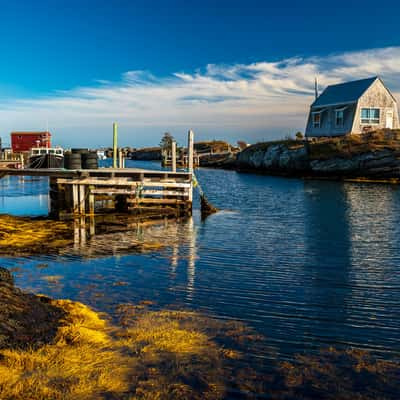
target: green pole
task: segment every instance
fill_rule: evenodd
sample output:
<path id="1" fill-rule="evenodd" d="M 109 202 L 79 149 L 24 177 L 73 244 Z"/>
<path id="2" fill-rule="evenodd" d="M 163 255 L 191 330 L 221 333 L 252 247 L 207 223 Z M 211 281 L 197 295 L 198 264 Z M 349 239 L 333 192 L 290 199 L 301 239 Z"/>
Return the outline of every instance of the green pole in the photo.
<path id="1" fill-rule="evenodd" d="M 117 150 L 118 132 L 117 122 L 116 124 L 114 121 L 113 126 L 113 168 L 117 168 L 117 156 L 118 158 Z"/>

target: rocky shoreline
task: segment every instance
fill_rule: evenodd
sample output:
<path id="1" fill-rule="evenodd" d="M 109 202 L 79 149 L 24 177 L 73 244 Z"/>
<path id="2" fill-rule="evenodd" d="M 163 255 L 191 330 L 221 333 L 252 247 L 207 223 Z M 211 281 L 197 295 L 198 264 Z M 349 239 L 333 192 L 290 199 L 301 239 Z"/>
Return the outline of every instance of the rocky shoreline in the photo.
<path id="1" fill-rule="evenodd" d="M 291 177 L 338 179 L 353 179 L 396 182 L 400 182 L 400 140 L 391 131 L 389 136 L 383 132 L 379 132 L 365 136 L 354 136 L 321 140 L 313 142 L 290 140 L 260 143 L 253 145 L 238 153 L 236 158 L 221 159 L 216 162 L 205 163 L 201 166 L 229 169 L 233 169 L 244 172 L 254 172 Z"/>

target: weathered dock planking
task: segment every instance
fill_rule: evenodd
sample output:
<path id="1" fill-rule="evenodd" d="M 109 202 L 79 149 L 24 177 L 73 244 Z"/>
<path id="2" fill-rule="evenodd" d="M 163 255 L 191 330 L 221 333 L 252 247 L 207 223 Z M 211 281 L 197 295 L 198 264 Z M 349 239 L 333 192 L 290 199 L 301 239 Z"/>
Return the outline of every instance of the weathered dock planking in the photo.
<path id="1" fill-rule="evenodd" d="M 190 214 L 192 209 L 192 172 L 157 171 L 132 168 L 108 168 L 92 170 L 35 169 L 18 169 L 0 168 L 0 178 L 7 175 L 16 176 L 37 176 L 50 177 L 51 214 L 59 213 L 79 215 L 94 215 L 96 208 L 96 203 L 105 201 L 112 204 L 117 211 L 125 211 L 138 212 L 159 210 L 160 216 L 164 213 L 178 215 Z"/>
<path id="2" fill-rule="evenodd" d="M 126 211 L 143 214 L 145 212 L 154 217 L 191 215 L 192 211 L 193 189 L 193 130 L 188 131 L 188 172 L 177 172 L 175 161 L 172 171 L 158 171 L 123 167 L 123 162 L 119 162 L 120 168 L 116 168 L 117 162 L 117 126 L 114 122 L 113 129 L 113 168 L 69 170 L 65 169 L 28 169 L 0 168 L 0 179 L 5 176 L 40 176 L 49 178 L 50 213 L 55 216 L 94 216 L 97 209 L 96 205 L 112 207 L 115 211 Z"/>

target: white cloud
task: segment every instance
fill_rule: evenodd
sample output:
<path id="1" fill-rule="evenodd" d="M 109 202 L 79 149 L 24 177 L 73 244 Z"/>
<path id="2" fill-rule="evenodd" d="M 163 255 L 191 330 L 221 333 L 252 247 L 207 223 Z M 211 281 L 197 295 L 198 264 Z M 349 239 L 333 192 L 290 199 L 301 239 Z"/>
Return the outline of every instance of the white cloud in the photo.
<path id="1" fill-rule="evenodd" d="M 146 71 L 130 71 L 123 74 L 120 82 L 98 81 L 95 87 L 81 87 L 66 91 L 57 91 L 45 97 L 14 99 L 0 104 L 1 131 L 45 129 L 47 119 L 55 142 L 67 146 L 98 146 L 110 144 L 112 121 L 119 121 L 121 144 L 139 146 L 157 144 L 163 131 L 171 131 L 180 141 L 184 140 L 187 129 L 193 128 L 200 139 L 224 138 L 234 142 L 238 139 L 253 141 L 275 138 L 304 129 L 308 108 L 313 99 L 314 79 L 317 75 L 321 86 L 343 81 L 380 75 L 397 97 L 400 92 L 400 46 L 307 58 L 296 57 L 276 62 L 260 62 L 251 64 L 221 65 L 207 65 L 205 69 L 193 73 L 177 72 L 166 78 L 159 78 Z"/>

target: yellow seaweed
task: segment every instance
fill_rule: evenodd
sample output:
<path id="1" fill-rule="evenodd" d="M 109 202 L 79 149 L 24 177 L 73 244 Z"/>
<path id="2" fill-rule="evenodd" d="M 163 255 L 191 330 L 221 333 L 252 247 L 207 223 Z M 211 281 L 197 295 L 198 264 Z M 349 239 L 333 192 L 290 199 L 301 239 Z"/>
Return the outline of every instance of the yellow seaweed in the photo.
<path id="1" fill-rule="evenodd" d="M 132 318 L 128 328 L 121 328 L 110 324 L 104 317 L 83 304 L 66 300 L 55 300 L 50 303 L 66 312 L 53 343 L 30 349 L 7 349 L 0 351 L 0 399 L 81 399 L 104 398 L 153 399 L 218 399 L 224 396 L 227 370 L 223 369 L 223 360 L 239 356 L 234 351 L 217 345 L 202 328 L 204 320 L 194 313 L 187 312 L 167 311 L 152 312 L 145 310 L 136 317 Z"/>
<path id="2" fill-rule="evenodd" d="M 0 254 L 25 253 L 29 254 L 39 252 L 53 251 L 66 246 L 72 243 L 72 236 L 70 226 L 64 222 L 45 219 L 35 219 L 23 217 L 18 217 L 7 215 L 0 215 Z"/>

